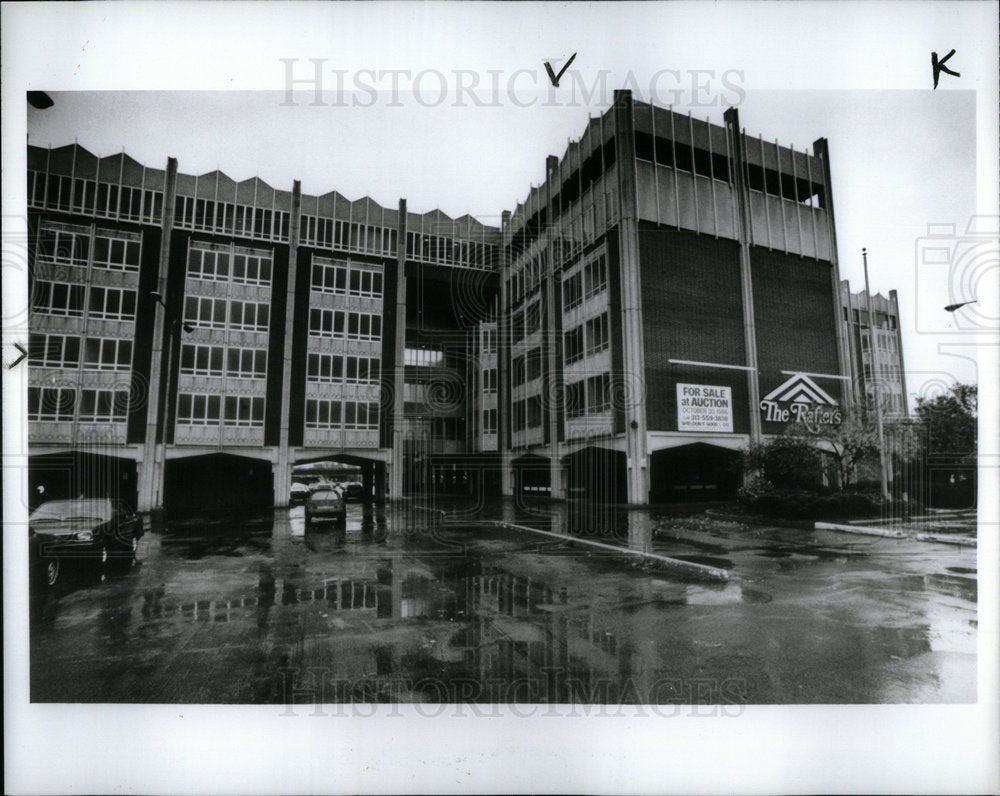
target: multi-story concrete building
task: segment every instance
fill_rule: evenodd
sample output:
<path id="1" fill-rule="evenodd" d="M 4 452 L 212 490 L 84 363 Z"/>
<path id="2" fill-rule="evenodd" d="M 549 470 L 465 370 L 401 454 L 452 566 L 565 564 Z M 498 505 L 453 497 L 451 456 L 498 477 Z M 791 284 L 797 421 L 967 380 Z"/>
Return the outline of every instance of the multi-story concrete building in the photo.
<path id="1" fill-rule="evenodd" d="M 851 396 L 850 355 L 841 310 L 828 149 L 821 138 L 809 153 L 747 136 L 732 108 L 721 126 L 633 100 L 626 90 L 558 157 L 548 157 L 544 181 L 494 229 L 468 216 L 454 220 L 438 212 L 420 215 L 330 193 L 314 197 L 275 189 L 257 179 L 236 183 L 220 171 L 198 176 L 179 174 L 172 158 L 163 170 L 145 168 L 123 154 L 99 159 L 77 145 L 48 150 L 29 147 L 29 214 L 33 239 L 29 434 L 33 484 L 118 480 L 146 510 L 196 494 L 219 503 L 219 490 L 283 504 L 294 463 L 331 457 L 362 466 L 370 489 L 393 497 L 423 490 L 529 492 L 634 502 L 724 495 L 736 488 L 738 449 L 799 419 L 834 423 L 840 403 Z"/>
<path id="2" fill-rule="evenodd" d="M 890 290 L 888 298 L 878 293 L 869 298 L 865 290 L 852 294 L 848 280 L 843 280 L 840 286 L 843 320 L 849 331 L 849 346 L 851 373 L 856 394 L 874 400 L 877 396 L 887 417 L 907 417 L 908 409 L 900 318 L 896 290 Z"/>
<path id="3" fill-rule="evenodd" d="M 815 142 L 812 154 L 747 136 L 732 108 L 721 126 L 633 100 L 629 92 L 617 92 L 614 106 L 589 124 L 561 157 L 548 157 L 545 178 L 502 223 L 500 402 L 504 491 L 535 490 L 557 497 L 584 495 L 643 503 L 649 500 L 720 496 L 736 489 L 736 452 L 751 440 L 781 432 L 788 422 L 808 417 L 816 422 L 838 422 L 838 406 L 851 390 L 845 328 L 840 319 L 839 282 L 828 149 L 824 138 Z"/>
<path id="4" fill-rule="evenodd" d="M 398 494 L 416 483 L 419 456 L 469 449 L 466 417 L 472 408 L 457 384 L 465 384 L 475 322 L 484 317 L 495 283 L 496 231 L 467 216 L 455 221 L 438 212 L 420 215 L 382 207 L 366 197 L 353 202 L 334 192 L 318 196 L 302 195 L 297 181 L 290 191 L 277 190 L 256 178 L 237 183 L 219 171 L 199 176 L 180 174 L 172 158 L 162 170 L 144 167 L 124 154 L 99 159 L 78 145 L 49 150 L 29 147 L 30 292 L 29 435 L 33 497 L 115 487 L 145 510 L 172 503 L 239 505 L 286 502 L 294 463 L 333 457 L 362 466 L 369 489 Z"/>

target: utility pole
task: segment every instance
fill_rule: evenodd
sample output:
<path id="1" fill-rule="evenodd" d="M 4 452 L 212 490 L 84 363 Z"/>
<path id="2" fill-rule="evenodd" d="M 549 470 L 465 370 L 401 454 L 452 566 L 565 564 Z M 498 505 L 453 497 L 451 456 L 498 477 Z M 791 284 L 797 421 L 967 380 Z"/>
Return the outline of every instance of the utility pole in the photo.
<path id="1" fill-rule="evenodd" d="M 881 487 L 883 500 L 888 501 L 890 497 L 888 482 L 884 442 L 881 398 L 879 388 L 879 377 L 876 332 L 873 322 L 867 258 L 867 250 L 863 247 L 862 252 L 865 278 L 866 306 L 868 317 L 869 343 L 871 352 L 873 381 L 878 439 Z"/>

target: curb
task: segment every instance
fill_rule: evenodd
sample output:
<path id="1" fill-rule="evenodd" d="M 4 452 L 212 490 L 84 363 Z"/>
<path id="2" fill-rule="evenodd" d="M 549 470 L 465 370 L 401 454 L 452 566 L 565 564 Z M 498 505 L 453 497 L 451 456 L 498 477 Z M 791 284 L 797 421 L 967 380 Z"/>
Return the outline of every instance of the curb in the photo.
<path id="1" fill-rule="evenodd" d="M 514 529 L 543 535 L 576 545 L 582 545 L 618 555 L 641 559 L 655 563 L 665 568 L 703 579 L 725 582 L 729 580 L 729 574 L 726 570 L 646 552 L 639 551 L 585 539 L 581 539 L 504 521 L 494 521 L 494 526 L 506 529 Z"/>
<path id="2" fill-rule="evenodd" d="M 907 534 L 901 531 L 892 531 L 871 527 L 822 522 L 816 522 L 813 527 L 817 530 L 827 530 L 844 532 L 854 534 L 898 539 L 907 538 Z"/>
<path id="3" fill-rule="evenodd" d="M 977 547 L 977 540 L 966 537 L 951 537 L 933 534 L 917 534 L 914 538 L 921 541 L 960 546 L 971 547 Z"/>
<path id="4" fill-rule="evenodd" d="M 710 518 L 749 525 L 758 524 L 776 527 L 782 527 L 806 530 L 813 530 L 813 522 L 808 520 L 792 520 L 780 518 L 771 518 L 746 515 L 730 514 L 710 509 L 705 511 L 704 515 Z"/>

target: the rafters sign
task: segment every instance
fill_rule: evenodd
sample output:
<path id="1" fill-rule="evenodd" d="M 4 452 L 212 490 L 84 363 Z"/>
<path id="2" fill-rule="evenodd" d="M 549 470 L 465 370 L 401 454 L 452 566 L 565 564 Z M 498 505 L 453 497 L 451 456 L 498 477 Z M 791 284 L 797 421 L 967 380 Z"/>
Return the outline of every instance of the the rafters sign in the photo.
<path id="1" fill-rule="evenodd" d="M 796 374 L 763 397 L 760 404 L 766 422 L 802 422 L 810 424 L 839 425 L 842 421 L 842 415 L 838 402 L 821 388 L 805 374 Z"/>

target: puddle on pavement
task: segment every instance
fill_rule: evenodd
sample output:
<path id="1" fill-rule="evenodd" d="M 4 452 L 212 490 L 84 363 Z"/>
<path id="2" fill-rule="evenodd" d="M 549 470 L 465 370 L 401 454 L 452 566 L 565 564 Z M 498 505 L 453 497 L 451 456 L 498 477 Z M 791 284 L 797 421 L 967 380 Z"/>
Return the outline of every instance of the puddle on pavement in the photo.
<path id="1" fill-rule="evenodd" d="M 958 574 L 967 574 L 976 575 L 978 570 L 971 568 L 957 566 L 952 567 L 946 567 L 947 571 Z"/>

